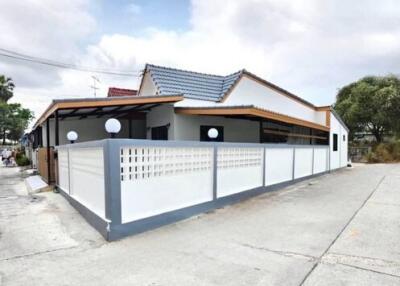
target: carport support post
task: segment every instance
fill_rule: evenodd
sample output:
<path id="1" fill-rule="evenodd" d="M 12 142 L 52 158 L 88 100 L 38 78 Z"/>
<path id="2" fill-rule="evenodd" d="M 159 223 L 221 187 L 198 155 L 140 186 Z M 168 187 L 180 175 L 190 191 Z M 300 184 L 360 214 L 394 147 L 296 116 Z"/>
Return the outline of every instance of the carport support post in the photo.
<path id="1" fill-rule="evenodd" d="M 109 139 L 105 139 L 103 145 L 104 167 L 105 197 L 105 214 L 106 218 L 110 221 L 111 225 L 108 230 L 110 237 L 110 231 L 112 231 L 112 225 L 117 225 L 121 224 L 122 220 L 121 205 L 121 186 L 120 163 L 120 148 L 119 144 L 117 140 Z"/>
<path id="2" fill-rule="evenodd" d="M 59 123 L 58 110 L 56 110 L 54 114 L 55 118 L 55 146 L 58 146 L 59 144 Z"/>
<path id="3" fill-rule="evenodd" d="M 50 153 L 50 122 L 48 117 L 46 120 L 46 139 L 47 157 L 47 173 L 48 184 L 50 184 L 51 180 L 51 170 Z"/>

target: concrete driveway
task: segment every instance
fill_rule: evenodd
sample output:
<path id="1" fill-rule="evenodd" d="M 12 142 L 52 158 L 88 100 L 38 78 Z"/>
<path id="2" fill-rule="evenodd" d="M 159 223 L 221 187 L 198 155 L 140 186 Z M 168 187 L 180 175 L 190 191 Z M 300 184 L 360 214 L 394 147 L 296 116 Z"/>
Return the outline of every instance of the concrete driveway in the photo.
<path id="1" fill-rule="evenodd" d="M 360 165 L 350 169 L 346 169 L 303 182 L 279 191 L 263 195 L 247 201 L 152 231 L 110 243 L 104 241 L 59 194 L 48 193 L 32 196 L 26 194 L 17 169 L 0 168 L 0 285 L 197 285 L 400 285 L 400 165 Z"/>

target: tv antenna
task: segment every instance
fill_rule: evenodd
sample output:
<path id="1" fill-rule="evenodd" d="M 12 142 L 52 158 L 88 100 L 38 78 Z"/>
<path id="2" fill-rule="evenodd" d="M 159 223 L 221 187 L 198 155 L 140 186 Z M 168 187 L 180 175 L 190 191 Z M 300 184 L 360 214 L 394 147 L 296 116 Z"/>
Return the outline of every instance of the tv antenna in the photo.
<path id="1" fill-rule="evenodd" d="M 95 99 L 96 97 L 96 91 L 100 89 L 96 84 L 101 82 L 100 81 L 96 76 L 95 76 L 93 75 L 91 76 L 93 80 L 93 85 L 90 86 L 91 89 L 92 87 L 94 94 Z"/>

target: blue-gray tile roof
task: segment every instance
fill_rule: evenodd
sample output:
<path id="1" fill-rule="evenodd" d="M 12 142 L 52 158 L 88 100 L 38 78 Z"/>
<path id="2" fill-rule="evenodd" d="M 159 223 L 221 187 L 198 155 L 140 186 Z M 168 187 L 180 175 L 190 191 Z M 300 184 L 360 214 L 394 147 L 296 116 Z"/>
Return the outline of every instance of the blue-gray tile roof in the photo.
<path id="1" fill-rule="evenodd" d="M 158 89 L 160 95 L 178 94 L 182 94 L 187 98 L 202 100 L 216 101 L 220 101 L 240 77 L 244 70 L 242 70 L 227 76 L 222 76 L 206 74 L 170 68 L 147 64 L 145 72 L 149 72 L 150 75 Z"/>

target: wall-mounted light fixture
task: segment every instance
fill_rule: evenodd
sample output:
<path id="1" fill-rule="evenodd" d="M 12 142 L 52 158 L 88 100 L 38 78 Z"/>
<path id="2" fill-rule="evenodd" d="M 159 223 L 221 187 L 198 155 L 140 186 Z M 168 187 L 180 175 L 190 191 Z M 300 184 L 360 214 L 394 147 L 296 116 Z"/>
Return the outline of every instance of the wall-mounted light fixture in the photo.
<path id="1" fill-rule="evenodd" d="M 70 142 L 72 144 L 78 139 L 78 135 L 77 132 L 73 131 L 69 131 L 67 134 L 67 138 Z"/>
<path id="2" fill-rule="evenodd" d="M 105 126 L 106 131 L 109 133 L 111 138 L 115 138 L 115 136 L 121 129 L 121 124 L 118 119 L 112 118 L 111 118 L 106 121 Z"/>
<path id="3" fill-rule="evenodd" d="M 216 139 L 218 136 L 218 130 L 215 128 L 211 128 L 209 129 L 207 134 L 210 139 Z"/>

